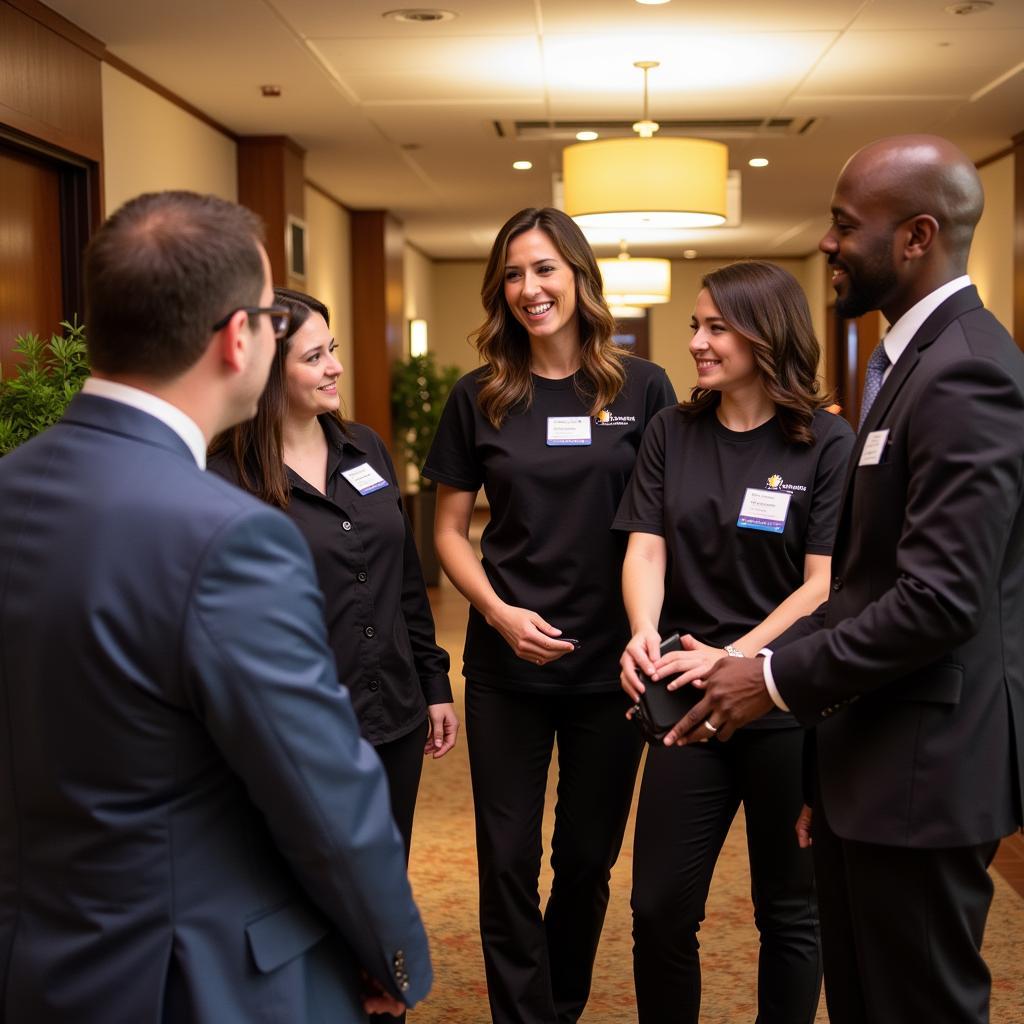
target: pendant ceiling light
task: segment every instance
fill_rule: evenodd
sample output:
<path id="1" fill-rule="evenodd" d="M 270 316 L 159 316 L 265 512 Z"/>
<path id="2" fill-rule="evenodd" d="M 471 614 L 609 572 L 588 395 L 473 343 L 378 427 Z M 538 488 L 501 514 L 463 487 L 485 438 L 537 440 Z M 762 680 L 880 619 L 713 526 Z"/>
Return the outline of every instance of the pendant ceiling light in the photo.
<path id="1" fill-rule="evenodd" d="M 571 145 L 563 151 L 564 209 L 581 227 L 650 228 L 689 228 L 719 226 L 725 222 L 728 167 L 728 150 L 724 144 L 710 140 L 678 138 L 653 138 L 660 126 L 648 117 L 647 73 L 659 62 L 641 61 L 633 64 L 644 72 L 644 118 L 632 126 L 639 138 L 602 140 Z"/>
<path id="2" fill-rule="evenodd" d="M 604 296 L 610 306 L 624 306 L 643 307 L 668 302 L 671 294 L 671 264 L 669 260 L 658 258 L 632 258 L 627 251 L 625 240 L 620 245 L 620 255 L 616 258 L 602 258 L 597 261 L 602 275 Z"/>

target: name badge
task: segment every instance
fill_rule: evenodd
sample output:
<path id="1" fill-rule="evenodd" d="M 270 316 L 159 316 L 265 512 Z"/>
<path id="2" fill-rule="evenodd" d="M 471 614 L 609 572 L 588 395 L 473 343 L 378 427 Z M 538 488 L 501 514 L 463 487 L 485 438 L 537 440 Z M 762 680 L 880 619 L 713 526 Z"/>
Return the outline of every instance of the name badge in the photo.
<path id="1" fill-rule="evenodd" d="M 591 420 L 589 416 L 572 416 L 568 417 L 547 417 L 547 437 L 546 442 L 548 446 L 585 446 L 591 444 Z"/>
<path id="2" fill-rule="evenodd" d="M 747 487 L 736 526 L 744 528 L 776 533 L 783 533 L 792 496 L 791 493 Z"/>
<path id="3" fill-rule="evenodd" d="M 382 477 L 366 462 L 356 467 L 342 472 L 342 476 L 357 490 L 360 495 L 367 495 L 387 486 L 389 482 Z"/>
<path id="4" fill-rule="evenodd" d="M 890 431 L 889 428 L 870 432 L 866 440 L 858 462 L 858 466 L 880 465 Z"/>

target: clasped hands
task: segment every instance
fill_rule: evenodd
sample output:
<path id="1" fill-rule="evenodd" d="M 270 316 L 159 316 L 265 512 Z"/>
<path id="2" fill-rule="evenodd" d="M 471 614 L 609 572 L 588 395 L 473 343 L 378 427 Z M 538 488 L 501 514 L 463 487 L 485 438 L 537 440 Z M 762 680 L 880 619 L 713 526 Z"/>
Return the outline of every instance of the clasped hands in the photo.
<path id="1" fill-rule="evenodd" d="M 620 682 L 625 692 L 636 702 L 645 688 L 636 674 L 637 666 L 654 681 L 671 678 L 666 688 L 673 690 L 688 684 L 704 691 L 704 697 L 664 736 L 663 743 L 667 746 L 705 742 L 713 736 L 720 741 L 727 741 L 737 729 L 770 711 L 774 706 L 764 681 L 761 658 L 730 658 L 724 650 L 704 644 L 688 634 L 680 639 L 684 649 L 661 656 L 659 650 L 661 638 L 655 629 L 637 631 L 620 658 Z"/>

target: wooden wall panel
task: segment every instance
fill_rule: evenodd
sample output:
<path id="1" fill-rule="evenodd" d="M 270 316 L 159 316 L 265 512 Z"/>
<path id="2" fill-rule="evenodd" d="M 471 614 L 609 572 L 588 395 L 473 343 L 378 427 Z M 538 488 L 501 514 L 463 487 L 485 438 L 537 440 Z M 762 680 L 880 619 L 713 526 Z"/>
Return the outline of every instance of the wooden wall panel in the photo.
<path id="1" fill-rule="evenodd" d="M 99 58 L 4 0 L 0 0 L 0 122 L 27 135 L 98 163 L 102 160 L 102 105 Z"/>
<path id="2" fill-rule="evenodd" d="M 404 281 L 403 262 L 404 232 L 399 222 L 385 211 L 352 211 L 351 222 L 353 340 L 353 362 L 354 418 L 372 427 L 391 448 L 393 441 L 391 409 L 391 364 L 401 358 L 404 323 Z"/>
<path id="3" fill-rule="evenodd" d="M 17 334 L 33 332 L 45 337 L 57 331 L 64 314 L 61 275 L 60 170 L 50 162 L 0 146 L 0 315 L 0 364 L 5 375 L 10 375 L 13 343 Z"/>
<path id="4" fill-rule="evenodd" d="M 291 140 L 282 136 L 251 136 L 238 138 L 238 202 L 262 216 L 267 234 L 267 249 L 275 285 L 303 289 L 306 282 L 288 276 L 286 257 L 286 229 L 289 215 L 304 221 L 305 188 L 304 151 Z"/>

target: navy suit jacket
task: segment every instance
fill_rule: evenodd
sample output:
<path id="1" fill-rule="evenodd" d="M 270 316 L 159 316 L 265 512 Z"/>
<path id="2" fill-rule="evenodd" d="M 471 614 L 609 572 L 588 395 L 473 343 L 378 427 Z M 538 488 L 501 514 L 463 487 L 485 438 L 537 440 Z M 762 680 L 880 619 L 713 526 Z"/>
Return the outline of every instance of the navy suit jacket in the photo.
<path id="1" fill-rule="evenodd" d="M 347 692 L 338 682 L 326 639 L 319 592 L 306 544 L 287 517 L 197 467 L 185 444 L 163 423 L 131 407 L 80 394 L 59 424 L 0 461 L 0 1018 L 14 1024 L 229 1024 L 363 1021 L 357 974 L 363 969 L 412 1006 L 430 989 L 431 971 L 425 935 L 406 879 L 404 845 L 393 823 L 384 771 L 371 747 L 361 740 Z"/>
<path id="2" fill-rule="evenodd" d="M 890 373 L 861 430 L 853 452 L 834 545 L 831 599 L 813 616 L 800 620 L 776 641 L 771 668 L 782 697 L 804 725 L 815 726 L 820 807 L 833 831 L 844 838 L 888 845 L 936 848 L 982 844 L 1012 832 L 1022 821 L 1024 726 L 1024 356 L 970 287 L 949 296 L 926 320 Z M 869 433 L 889 431 L 879 463 L 858 466 Z"/>

